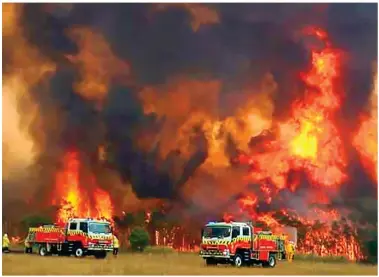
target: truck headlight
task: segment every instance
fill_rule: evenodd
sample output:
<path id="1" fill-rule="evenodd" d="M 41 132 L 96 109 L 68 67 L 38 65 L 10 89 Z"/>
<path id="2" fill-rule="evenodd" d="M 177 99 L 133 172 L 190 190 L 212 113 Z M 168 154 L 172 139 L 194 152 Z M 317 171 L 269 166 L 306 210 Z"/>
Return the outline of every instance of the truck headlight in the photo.
<path id="1" fill-rule="evenodd" d="M 229 250 L 227 249 L 223 251 L 223 255 L 226 256 L 230 255 L 229 254 Z"/>

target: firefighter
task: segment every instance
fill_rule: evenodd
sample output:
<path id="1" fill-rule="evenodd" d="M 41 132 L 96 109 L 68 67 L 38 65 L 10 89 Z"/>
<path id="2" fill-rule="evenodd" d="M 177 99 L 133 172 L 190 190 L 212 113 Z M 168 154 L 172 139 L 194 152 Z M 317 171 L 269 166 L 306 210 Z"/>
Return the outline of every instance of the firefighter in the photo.
<path id="1" fill-rule="evenodd" d="M 2 252 L 7 253 L 11 252 L 9 251 L 10 241 L 7 234 L 4 234 L 3 238 L 2 247 Z"/>
<path id="2" fill-rule="evenodd" d="M 115 234 L 113 236 L 113 255 L 116 256 L 117 256 L 119 248 L 120 244 L 119 246 L 119 241 Z"/>
<path id="3" fill-rule="evenodd" d="M 24 242 L 25 249 L 25 253 L 32 253 L 32 246 L 29 240 L 29 236 L 27 236 Z"/>
<path id="4" fill-rule="evenodd" d="M 286 247 L 286 256 L 288 261 L 291 262 L 293 261 L 294 254 L 295 250 L 294 243 L 292 241 L 288 241 L 290 242 L 287 242 Z"/>

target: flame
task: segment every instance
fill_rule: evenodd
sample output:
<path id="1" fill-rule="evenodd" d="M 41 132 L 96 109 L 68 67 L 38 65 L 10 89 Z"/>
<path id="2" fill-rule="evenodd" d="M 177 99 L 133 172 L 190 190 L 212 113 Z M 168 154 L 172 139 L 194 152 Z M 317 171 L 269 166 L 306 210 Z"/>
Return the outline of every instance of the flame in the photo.
<path id="1" fill-rule="evenodd" d="M 301 125 L 300 130 L 300 134 L 296 137 L 293 140 L 290 145 L 292 154 L 300 157 L 305 159 L 308 158 L 313 160 L 316 158 L 317 152 L 317 139 L 315 135 L 313 135 L 314 130 L 315 132 L 315 127 L 313 123 L 309 121 L 304 120 Z"/>
<path id="2" fill-rule="evenodd" d="M 371 95 L 371 108 L 369 116 L 364 116 L 359 129 L 357 133 L 353 139 L 353 144 L 358 151 L 363 165 L 369 174 L 373 181 L 377 183 L 378 169 L 377 156 L 378 158 L 378 145 L 377 147 L 378 137 L 377 131 L 378 123 L 377 96 L 378 95 L 377 88 L 377 73 L 375 73 L 373 83 L 373 87 Z"/>
<path id="3" fill-rule="evenodd" d="M 347 235 L 342 234 L 344 230 L 340 227 L 334 230 L 329 227 L 322 227 L 324 228 L 309 231 L 305 234 L 305 238 L 298 244 L 297 251 L 304 254 L 312 254 L 320 256 L 343 256 L 347 258 L 352 261 L 360 260 L 364 257 L 361 251 L 359 243 L 356 236 L 347 234 Z"/>
<path id="4" fill-rule="evenodd" d="M 233 218 L 233 216 L 227 213 L 224 213 L 223 218 L 224 221 L 227 222 L 231 222 Z"/>
<path id="5" fill-rule="evenodd" d="M 248 162 L 254 164 L 254 169 L 251 174 L 251 178 L 256 181 L 270 180 L 279 190 L 289 186 L 286 180 L 291 169 L 305 170 L 313 185 L 331 187 L 341 184 L 347 177 L 344 171 L 345 163 L 345 155 L 339 135 L 336 128 L 330 118 L 333 112 L 340 104 L 339 96 L 340 92 L 335 84 L 336 79 L 339 75 L 338 70 L 341 56 L 338 51 L 331 48 L 327 48 L 320 51 L 312 50 L 312 67 L 310 71 L 302 74 L 303 79 L 310 89 L 306 94 L 307 98 L 294 104 L 292 112 L 293 117 L 287 122 L 279 123 L 276 140 L 265 142 L 264 148 L 271 149 L 269 152 L 254 154 Z M 240 159 L 242 163 L 247 159 Z"/>
<path id="6" fill-rule="evenodd" d="M 309 71 L 300 74 L 308 88 L 304 99 L 296 101 L 292 108 L 292 116 L 288 121 L 282 122 L 271 133 L 263 132 L 256 138 L 251 154 L 242 154 L 238 157 L 238 161 L 251 167 L 249 179 L 259 184 L 265 202 L 270 203 L 275 195 L 281 190 L 287 188 L 295 192 L 299 184 L 299 179 L 289 180 L 289 174 L 291 170 L 301 171 L 305 172 L 311 185 L 317 189 L 308 202 L 309 206 L 313 203 L 329 203 L 326 191 L 333 191 L 347 179 L 345 172 L 346 159 L 340 136 L 332 120 L 333 112 L 341 106 L 340 98 L 342 93 L 337 84 L 342 56 L 339 51 L 331 47 L 327 34 L 324 30 L 317 28 L 308 28 L 305 33 L 314 35 L 324 42 L 324 46 L 321 50 L 312 49 L 311 58 L 312 65 Z M 295 214 L 290 216 L 286 210 L 280 211 L 283 216 L 295 218 L 299 222 L 308 227 L 305 237 L 300 243 L 299 251 L 303 253 L 313 253 L 319 255 L 342 255 L 352 260 L 362 259 L 363 256 L 353 227 L 351 234 L 347 235 L 341 231 L 337 233 L 331 222 L 341 220 L 340 214 L 335 210 L 310 209 L 306 218 L 302 218 Z M 282 226 L 273 212 L 257 212 L 258 202 L 258 197 L 252 193 L 238 200 L 241 213 L 247 212 L 252 219 L 274 229 Z M 319 221 L 324 223 L 323 228 L 312 229 Z M 312 216 L 316 220 L 311 220 Z"/>
<path id="7" fill-rule="evenodd" d="M 14 236 L 10 238 L 11 245 L 12 244 L 17 244 L 21 243 L 22 240 L 21 237 L 17 236 Z"/>
<path id="8" fill-rule="evenodd" d="M 90 187 L 86 188 L 80 184 L 80 177 L 81 167 L 78 152 L 73 151 L 67 152 L 63 160 L 63 169 L 56 174 L 55 194 L 53 200 L 54 205 L 58 204 L 60 208 L 57 213 L 57 223 L 65 223 L 70 217 L 76 217 L 105 218 L 112 221 L 113 208 L 110 196 L 107 192 L 96 186 L 95 179 L 91 178 Z"/>
<path id="9" fill-rule="evenodd" d="M 109 193 L 99 188 L 96 188 L 94 192 L 95 202 L 95 209 L 97 212 L 97 217 L 99 218 L 103 218 L 107 219 L 112 220 L 113 214 L 113 208 L 111 199 Z"/>
<path id="10" fill-rule="evenodd" d="M 285 209 L 280 210 L 280 215 L 292 221 L 300 222 L 306 230 L 305 236 L 298 241 L 297 252 L 304 254 L 312 254 L 322 256 L 343 256 L 352 261 L 360 260 L 364 258 L 357 237 L 357 233 L 351 222 L 346 222 L 346 225 L 341 224 L 341 216 L 338 211 L 333 209 L 329 210 L 323 210 L 318 208 L 314 208 L 309 210 L 305 217 L 301 217 L 294 211 L 285 210 Z M 253 221 L 262 223 L 275 233 L 276 230 L 282 233 L 284 225 L 276 217 L 276 212 L 259 213 L 256 211 L 257 205 L 257 197 L 253 195 L 249 195 L 238 200 L 242 214 L 247 212 Z M 225 213 L 228 217 L 228 221 L 232 220 L 233 216 Z"/>

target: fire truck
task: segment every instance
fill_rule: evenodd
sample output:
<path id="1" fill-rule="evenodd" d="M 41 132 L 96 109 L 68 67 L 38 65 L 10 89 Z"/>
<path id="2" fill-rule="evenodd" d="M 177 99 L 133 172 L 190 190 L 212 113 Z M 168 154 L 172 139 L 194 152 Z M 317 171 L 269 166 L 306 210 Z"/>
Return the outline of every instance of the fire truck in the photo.
<path id="1" fill-rule="evenodd" d="M 260 228 L 254 227 L 251 223 L 239 222 L 209 222 L 202 230 L 202 241 L 200 247 L 200 256 L 205 260 L 207 265 L 227 264 L 230 263 L 237 267 L 245 265 L 261 264 L 264 267 L 275 267 L 277 260 L 283 259 L 285 254 L 285 242 L 288 236 L 282 235 L 274 235 L 269 231 L 264 231 Z"/>
<path id="2" fill-rule="evenodd" d="M 45 256 L 53 254 L 68 256 L 73 255 L 77 257 L 89 256 L 92 255 L 99 259 L 105 258 L 107 253 L 108 252 L 113 250 L 113 236 L 110 222 L 103 220 L 99 220 L 87 218 L 73 218 L 61 226 L 57 224 L 53 225 L 46 225 L 35 228 L 29 228 L 28 236 L 27 238 L 30 244 L 38 247 L 38 252 L 40 256 Z"/>

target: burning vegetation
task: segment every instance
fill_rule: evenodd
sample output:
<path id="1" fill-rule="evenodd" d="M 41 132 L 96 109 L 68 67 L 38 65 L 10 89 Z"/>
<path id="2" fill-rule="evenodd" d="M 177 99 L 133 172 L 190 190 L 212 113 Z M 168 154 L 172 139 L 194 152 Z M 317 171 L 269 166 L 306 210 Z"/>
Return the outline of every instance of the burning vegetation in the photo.
<path id="1" fill-rule="evenodd" d="M 57 217 L 56 222 L 61 223 L 65 223 L 70 217 L 87 217 L 113 219 L 113 208 L 109 193 L 101 189 L 96 183 L 94 176 L 90 176 L 85 180 L 86 186 L 81 185 L 83 179 L 80 178 L 81 166 L 77 152 L 67 152 L 64 157 L 63 167 L 61 171 L 57 172 L 55 188 L 52 199 L 54 200 L 52 204 L 56 206 L 60 207 L 57 213 Z"/>
<path id="2" fill-rule="evenodd" d="M 3 102 L 8 124 L 4 124 L 4 203 L 12 189 L 22 191 L 24 187 L 10 185 L 27 181 L 30 187 L 20 198 L 42 212 L 53 205 L 54 222 L 62 223 L 72 216 L 105 218 L 113 220 L 119 230 L 130 231 L 130 225 L 144 225 L 151 232 L 153 243 L 167 245 L 182 249 L 194 248 L 198 240 L 199 228 L 207 219 L 224 216 L 224 220 L 247 220 L 279 232 L 284 225 L 299 228 L 298 251 L 307 254 L 344 256 L 351 260 L 361 260 L 368 256 L 359 235 L 359 226 L 377 226 L 377 218 L 365 218 L 375 207 L 357 214 L 359 197 L 370 197 L 376 203 L 372 188 L 377 189 L 377 74 L 371 74 L 372 84 L 371 98 L 360 107 L 356 126 L 341 126 L 341 111 L 349 98 L 344 69 L 349 62 L 349 52 L 341 49 L 326 28 L 303 23 L 290 30 L 248 22 L 262 43 L 251 42 L 249 52 L 256 52 L 251 59 L 219 48 L 218 37 L 229 36 L 228 24 L 245 30 L 221 7 L 199 4 L 160 4 L 147 8 L 143 5 L 107 6 L 89 8 L 85 5 L 37 5 L 3 4 L 3 30 L 4 52 Z M 297 53 L 299 48 L 307 54 L 294 66 L 283 57 L 273 60 L 267 57 Z M 184 34 L 186 43 L 158 34 L 171 26 L 180 26 L 175 35 Z M 302 37 L 312 43 L 297 42 L 291 37 L 273 37 L 272 33 L 295 33 L 302 29 Z M 105 18 L 98 27 L 82 19 L 86 9 L 93 18 Z M 176 22 L 184 12 L 188 13 L 185 27 Z M 356 178 L 352 166 L 369 179 L 362 181 Z M 32 200 L 34 195 L 47 200 L 40 204 Z M 13 218 L 5 205 L 5 218 Z M 213 50 L 207 53 L 208 45 L 214 45 Z M 119 33 L 119 25 L 128 27 Z"/>

